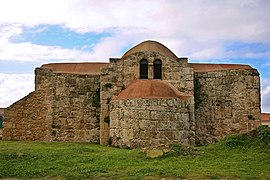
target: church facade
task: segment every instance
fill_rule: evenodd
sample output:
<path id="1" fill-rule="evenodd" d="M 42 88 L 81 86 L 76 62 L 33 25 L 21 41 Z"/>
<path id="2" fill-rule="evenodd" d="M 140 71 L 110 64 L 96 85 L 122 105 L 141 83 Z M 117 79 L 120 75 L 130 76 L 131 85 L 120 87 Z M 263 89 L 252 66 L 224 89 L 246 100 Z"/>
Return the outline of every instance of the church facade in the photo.
<path id="1" fill-rule="evenodd" d="M 260 106 L 260 81 L 258 71 L 248 65 L 230 64 L 201 64 L 189 63 L 187 58 L 179 58 L 165 46 L 155 41 L 145 41 L 130 49 L 120 58 L 110 58 L 110 63 L 55 63 L 43 65 L 35 70 L 35 91 L 5 109 L 3 125 L 3 140 L 71 141 L 76 142 L 89 142 L 105 144 L 121 147 L 142 147 L 176 143 L 189 145 L 211 143 L 215 142 L 228 135 L 243 133 L 251 130 L 260 125 L 261 113 Z"/>

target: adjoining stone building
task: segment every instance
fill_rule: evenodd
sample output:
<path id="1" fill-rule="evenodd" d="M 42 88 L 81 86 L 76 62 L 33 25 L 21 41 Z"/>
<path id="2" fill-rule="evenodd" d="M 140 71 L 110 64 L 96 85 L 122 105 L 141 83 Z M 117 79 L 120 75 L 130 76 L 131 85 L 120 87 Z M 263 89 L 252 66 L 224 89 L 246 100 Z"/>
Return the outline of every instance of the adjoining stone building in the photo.
<path id="1" fill-rule="evenodd" d="M 105 144 L 122 147 L 141 147 L 162 144 L 180 143 L 194 145 L 215 142 L 228 135 L 250 131 L 260 125 L 261 121 L 260 98 L 260 87 L 259 74 L 257 70 L 247 65 L 225 64 L 199 64 L 189 63 L 187 58 L 179 58 L 165 46 L 155 41 L 145 41 L 130 49 L 120 58 L 111 58 L 109 63 L 69 63 L 45 64 L 35 70 L 35 91 L 12 105 L 5 110 L 4 121 L 3 139 L 8 140 L 70 141 L 83 142 L 91 142 Z"/>

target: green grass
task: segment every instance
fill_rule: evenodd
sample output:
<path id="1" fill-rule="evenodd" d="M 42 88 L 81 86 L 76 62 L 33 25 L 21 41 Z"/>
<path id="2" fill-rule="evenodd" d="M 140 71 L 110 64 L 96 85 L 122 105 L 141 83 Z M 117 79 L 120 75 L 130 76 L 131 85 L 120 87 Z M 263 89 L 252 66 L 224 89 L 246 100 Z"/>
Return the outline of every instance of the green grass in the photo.
<path id="1" fill-rule="evenodd" d="M 108 147 L 94 144 L 82 143 L 67 143 L 53 142 L 49 143 L 41 142 L 32 142 L 0 141 L 0 178 L 19 178 L 23 179 L 42 178 L 69 179 L 101 179 L 99 178 L 117 179 L 121 178 L 126 179 L 153 179 L 165 177 L 168 178 L 186 178 L 199 179 L 203 178 L 212 179 L 225 178 L 234 179 L 238 178 L 243 179 L 270 179 L 270 144 L 268 139 L 260 139 L 256 133 L 256 137 L 244 136 L 234 136 L 226 139 L 216 144 L 198 147 L 194 147 L 196 151 L 185 156 L 181 155 L 173 155 L 152 159 L 146 157 L 140 150 L 136 149 L 131 150 Z"/>

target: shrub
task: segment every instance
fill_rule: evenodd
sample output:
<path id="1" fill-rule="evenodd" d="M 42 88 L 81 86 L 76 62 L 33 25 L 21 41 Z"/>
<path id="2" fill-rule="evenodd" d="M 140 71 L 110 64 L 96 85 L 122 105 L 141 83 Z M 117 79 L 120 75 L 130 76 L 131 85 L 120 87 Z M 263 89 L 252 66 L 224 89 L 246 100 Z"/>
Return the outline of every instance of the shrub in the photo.
<path id="1" fill-rule="evenodd" d="M 249 147 L 257 147 L 255 148 L 268 147 L 266 146 L 270 145 L 270 128 L 267 126 L 259 126 L 258 128 L 247 133 L 238 135 L 233 135 L 225 138 L 221 143 L 223 143 L 227 146 L 231 148 L 242 147 L 244 146 Z"/>
<path id="2" fill-rule="evenodd" d="M 246 138 L 242 135 L 232 135 L 234 136 L 230 136 L 226 138 L 225 137 L 224 143 L 225 141 L 226 146 L 233 148 L 240 146 L 243 146 L 245 144 L 246 140 Z"/>
<path id="3" fill-rule="evenodd" d="M 257 129 L 258 133 L 258 139 L 262 142 L 266 144 L 270 144 L 270 128 L 268 126 L 264 125 L 263 126 L 259 126 Z"/>

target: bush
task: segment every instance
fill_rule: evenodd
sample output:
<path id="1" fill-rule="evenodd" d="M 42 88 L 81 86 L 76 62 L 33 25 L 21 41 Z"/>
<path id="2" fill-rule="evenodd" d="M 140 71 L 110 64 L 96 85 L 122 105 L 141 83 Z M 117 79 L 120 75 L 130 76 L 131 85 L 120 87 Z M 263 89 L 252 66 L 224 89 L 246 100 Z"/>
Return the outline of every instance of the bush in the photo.
<path id="1" fill-rule="evenodd" d="M 259 126 L 257 129 L 258 135 L 258 139 L 265 144 L 270 144 L 270 128 L 268 126 L 264 125 L 265 126 Z"/>
<path id="2" fill-rule="evenodd" d="M 224 143 L 225 141 L 226 146 L 233 148 L 240 146 L 241 146 L 245 145 L 246 141 L 246 140 L 245 136 L 241 135 L 232 135 L 234 136 L 230 136 L 226 138 L 225 137 Z"/>
<path id="3" fill-rule="evenodd" d="M 270 145 L 270 128 L 267 126 L 259 126 L 258 128 L 247 133 L 238 135 L 233 135 L 225 138 L 222 142 L 223 143 L 227 146 L 233 148 L 245 146 L 252 147 L 252 146 L 257 148 L 258 147 L 264 147 Z"/>

